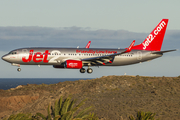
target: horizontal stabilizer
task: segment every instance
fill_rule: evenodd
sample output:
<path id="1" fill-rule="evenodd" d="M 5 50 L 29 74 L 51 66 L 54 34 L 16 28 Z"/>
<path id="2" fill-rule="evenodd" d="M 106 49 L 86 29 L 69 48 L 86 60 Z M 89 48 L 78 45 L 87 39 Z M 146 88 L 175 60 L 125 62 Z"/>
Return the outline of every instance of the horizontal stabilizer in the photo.
<path id="1" fill-rule="evenodd" d="M 168 52 L 177 51 L 177 49 L 175 49 L 173 50 L 161 51 L 155 51 L 151 53 L 153 54 L 162 54 Z"/>

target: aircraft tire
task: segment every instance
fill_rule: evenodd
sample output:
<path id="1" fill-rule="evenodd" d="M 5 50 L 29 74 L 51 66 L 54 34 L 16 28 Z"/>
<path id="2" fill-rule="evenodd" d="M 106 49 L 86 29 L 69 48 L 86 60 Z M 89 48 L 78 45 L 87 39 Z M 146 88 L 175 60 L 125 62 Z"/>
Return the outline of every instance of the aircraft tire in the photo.
<path id="1" fill-rule="evenodd" d="M 85 69 L 83 68 L 81 68 L 80 71 L 81 73 L 85 73 Z"/>
<path id="2" fill-rule="evenodd" d="M 21 68 L 18 68 L 17 71 L 20 72 L 21 70 Z"/>
<path id="3" fill-rule="evenodd" d="M 94 71 L 90 68 L 88 68 L 87 71 L 87 73 L 92 73 Z"/>

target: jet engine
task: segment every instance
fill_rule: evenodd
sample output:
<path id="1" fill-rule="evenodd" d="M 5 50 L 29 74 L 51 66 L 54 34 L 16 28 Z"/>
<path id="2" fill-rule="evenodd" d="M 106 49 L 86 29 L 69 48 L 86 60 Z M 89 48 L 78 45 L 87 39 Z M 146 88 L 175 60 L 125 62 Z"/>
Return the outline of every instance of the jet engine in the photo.
<path id="1" fill-rule="evenodd" d="M 53 65 L 54 68 L 65 68 L 65 66 L 63 65 Z"/>
<path id="2" fill-rule="evenodd" d="M 80 69 L 84 66 L 83 65 L 82 61 L 78 60 L 66 60 L 64 65 L 53 65 L 54 68 L 65 68 L 76 69 Z"/>
<path id="3" fill-rule="evenodd" d="M 66 68 L 76 69 L 80 69 L 84 66 L 83 65 L 82 61 L 78 60 L 66 60 L 65 65 Z"/>

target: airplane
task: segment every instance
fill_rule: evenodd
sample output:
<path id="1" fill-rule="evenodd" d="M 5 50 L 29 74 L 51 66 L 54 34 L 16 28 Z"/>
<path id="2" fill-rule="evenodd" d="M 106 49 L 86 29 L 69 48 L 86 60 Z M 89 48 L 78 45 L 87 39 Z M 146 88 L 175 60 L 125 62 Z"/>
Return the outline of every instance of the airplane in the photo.
<path id="1" fill-rule="evenodd" d="M 85 73 L 87 71 L 87 73 L 92 73 L 93 71 L 92 66 L 121 66 L 134 64 L 152 60 L 153 59 L 160 57 L 165 53 L 169 52 L 176 51 L 176 49 L 172 50 L 161 51 L 161 48 L 166 30 L 167 25 L 169 20 L 167 19 L 162 19 L 160 22 L 154 29 L 141 44 L 137 45 L 134 46 L 135 42 L 135 39 L 128 48 L 122 49 L 112 49 L 104 48 L 106 49 L 94 48 L 89 48 L 91 41 L 89 41 L 85 48 L 65 48 L 51 47 L 53 48 L 47 47 L 38 47 L 24 48 L 16 49 L 11 51 L 7 54 L 3 56 L 2 57 L 3 60 L 10 63 L 15 66 L 19 66 L 18 67 L 17 71 L 21 71 L 20 65 L 51 65 L 55 68 L 64 69 L 79 69 L 81 73 Z M 83 67 L 88 66 L 87 70 Z"/>

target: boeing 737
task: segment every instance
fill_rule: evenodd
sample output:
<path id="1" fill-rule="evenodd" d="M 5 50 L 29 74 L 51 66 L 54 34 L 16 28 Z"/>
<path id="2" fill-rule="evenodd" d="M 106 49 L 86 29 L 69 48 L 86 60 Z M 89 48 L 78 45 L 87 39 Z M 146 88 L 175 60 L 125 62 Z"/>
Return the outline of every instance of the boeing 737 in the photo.
<path id="1" fill-rule="evenodd" d="M 19 66 L 18 67 L 17 71 L 21 71 L 20 65 L 51 65 L 55 68 L 65 69 L 80 69 L 81 74 L 86 72 L 84 66 L 87 66 L 87 73 L 91 73 L 94 71 L 89 67 L 96 66 L 120 66 L 127 65 L 144 62 L 147 61 L 160 57 L 165 53 L 168 52 L 175 51 L 177 50 L 171 50 L 161 51 L 161 48 L 166 30 L 168 22 L 168 19 L 162 19 L 160 22 L 154 29 L 141 44 L 137 45 L 134 46 L 135 40 L 134 40 L 128 48 L 122 49 L 105 49 L 93 48 L 89 48 L 91 41 L 87 44 L 85 48 L 56 48 L 40 47 L 24 48 L 16 49 L 11 51 L 7 54 L 2 57 L 3 60 L 8 62 L 15 66 Z"/>

